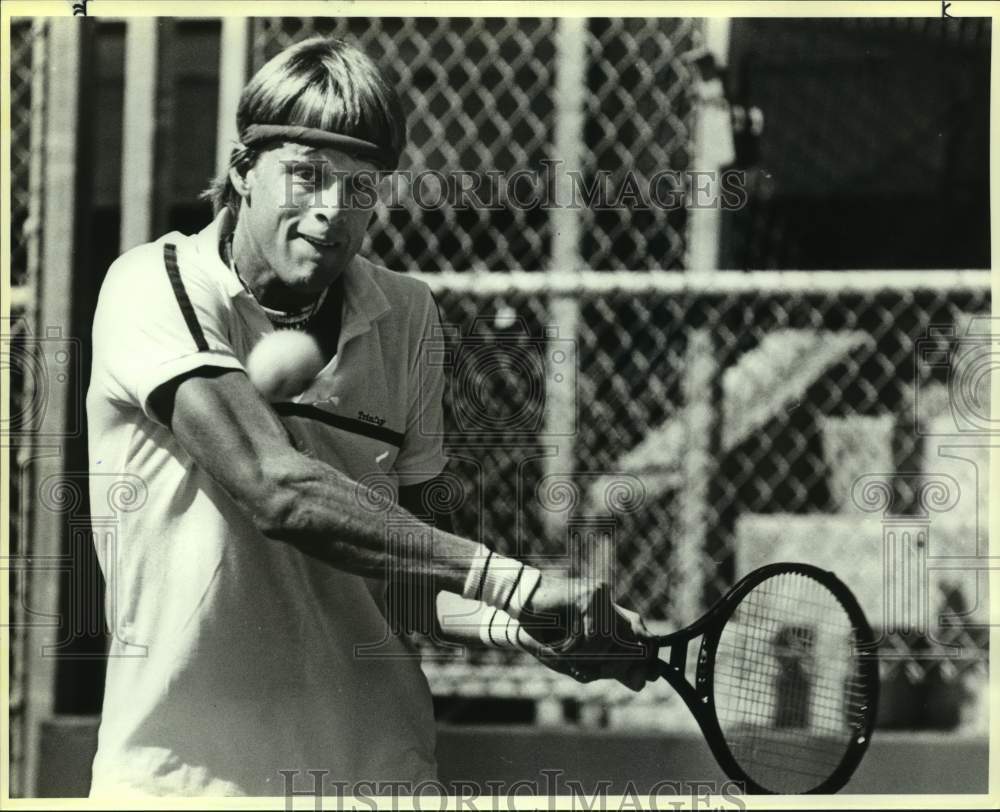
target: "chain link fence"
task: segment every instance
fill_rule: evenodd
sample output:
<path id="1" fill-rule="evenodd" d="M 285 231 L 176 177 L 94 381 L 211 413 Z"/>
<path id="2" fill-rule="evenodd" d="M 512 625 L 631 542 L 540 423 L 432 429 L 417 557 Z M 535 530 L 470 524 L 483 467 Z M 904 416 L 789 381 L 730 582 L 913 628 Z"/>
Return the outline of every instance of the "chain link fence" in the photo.
<path id="1" fill-rule="evenodd" d="M 885 277 L 861 274 L 723 274 L 698 281 L 658 274 L 518 275 L 463 281 L 457 274 L 434 282 L 451 347 L 448 441 L 453 475 L 462 486 L 454 505 L 459 532 L 546 564 L 601 558 L 622 602 L 653 618 L 690 623 L 748 570 L 777 560 L 802 560 L 834 570 L 857 594 L 874 625 L 882 631 L 883 677 L 904 687 L 887 693 L 903 704 L 939 689 L 953 707 L 927 703 L 923 725 L 938 726 L 962 704 L 941 685 L 951 684 L 958 695 L 985 687 L 987 624 L 985 580 L 989 410 L 987 369 L 997 341 L 989 333 L 988 275 L 902 273 Z M 435 663 L 436 689 L 466 694 L 469 665 L 459 662 L 453 671 Z M 545 405 L 568 383 L 572 406 L 555 424 Z M 539 695 L 573 695 L 579 688 L 557 676 Z M 509 690 L 512 675 L 491 669 L 489 682 L 495 691 Z M 889 702 L 882 713 L 885 725 L 907 715 Z M 552 453 L 561 445 L 571 465 L 552 468 Z M 566 302 L 574 312 L 575 332 L 551 330 L 566 325 Z M 907 569 L 910 556 L 925 556 L 919 570 Z M 928 288 L 934 276 L 948 286 Z"/>
<path id="2" fill-rule="evenodd" d="M 685 269 L 686 208 L 587 206 L 579 208 L 579 267 L 621 273 L 588 287 L 581 276 L 560 278 L 566 259 L 555 255 L 552 220 L 546 212 L 511 206 L 496 210 L 421 207 L 404 195 L 401 207 L 381 212 L 369 247 L 374 260 L 409 271 L 549 271 L 545 281 L 518 274 L 472 282 L 447 273 L 434 286 L 452 344 L 448 436 L 459 531 L 514 553 L 540 556 L 540 563 L 594 556 L 573 547 L 597 545 L 623 600 L 654 617 L 690 621 L 739 576 L 778 548 L 786 558 L 824 562 L 865 594 L 866 608 L 877 624 L 900 626 L 883 640 L 885 677 L 905 682 L 904 697 L 932 690 L 934 681 L 981 681 L 985 673 L 984 591 L 979 575 L 946 570 L 928 575 L 928 617 L 946 613 L 950 621 L 912 624 L 888 617 L 886 581 L 901 580 L 883 567 L 884 529 L 901 517 L 917 516 L 925 477 L 944 465 L 938 436 L 949 417 L 946 368 L 916 363 L 917 342 L 932 329 L 967 329 L 970 316 L 989 314 L 985 290 L 923 289 L 919 272 L 890 288 L 783 292 L 775 276 L 733 292 L 683 288 L 635 272 Z M 320 33 L 359 41 L 394 77 L 409 110 L 410 142 L 401 167 L 412 172 L 536 168 L 556 155 L 561 58 L 558 20 L 284 19 L 255 22 L 252 64 L 257 67 L 292 42 Z M 604 176 L 612 200 L 629 172 L 641 184 L 664 167 L 692 170 L 696 82 L 688 57 L 704 43 L 703 21 L 591 19 L 584 26 L 579 169 L 586 184 Z M 580 687 L 494 652 L 473 652 L 470 658 L 427 660 L 436 692 L 461 695 L 579 696 Z M 964 503 L 934 520 L 932 555 L 984 554 L 985 489 L 965 480 Z M 879 475 L 896 497 L 879 515 L 864 511 L 852 489 L 862 475 Z M 802 149 L 844 156 L 828 139 L 785 145 L 776 126 L 769 152 L 792 166 Z M 790 100 L 816 97 L 816 86 L 781 94 L 761 102 L 779 121 Z M 755 71 L 781 71 L 778 57 L 752 62 Z M 980 450 L 964 466 L 985 476 L 985 453 Z M 817 51 L 809 59 L 833 66 L 838 58 Z M 870 135 L 856 114 L 844 124 Z M 742 64 L 744 93 L 755 77 Z M 961 109 L 977 110 L 969 88 Z M 975 531 L 957 517 L 979 516 Z M 981 48 L 978 34 L 966 46 Z"/>
<path id="3" fill-rule="evenodd" d="M 32 281 L 30 271 L 32 243 L 36 241 L 40 221 L 37 210 L 39 202 L 36 188 L 38 173 L 32 166 L 41 160 L 40 147 L 41 128 L 38 124 L 44 112 L 44 63 L 45 23 L 37 21 L 16 19 L 11 24 L 10 43 L 11 119 L 10 142 L 11 192 L 11 284 L 16 287 L 28 284 Z"/>
<path id="4" fill-rule="evenodd" d="M 692 619 L 744 572 L 776 558 L 814 561 L 836 571 L 857 593 L 883 637 L 883 673 L 897 707 L 883 708 L 883 723 L 915 723 L 905 706 L 926 707 L 916 725 L 945 727 L 986 692 L 986 580 L 969 560 L 986 555 L 988 457 L 980 446 L 989 404 L 978 366 L 992 345 L 979 320 L 991 311 L 984 280 L 928 270 L 878 285 L 881 274 L 822 277 L 797 274 L 687 277 L 687 210 L 582 208 L 575 265 L 595 273 L 571 274 L 554 248 L 557 224 L 544 208 L 423 206 L 405 193 L 398 208 L 381 210 L 365 251 L 390 268 L 424 273 L 434 286 L 452 354 L 446 442 L 458 532 L 546 564 L 599 562 L 624 602 L 653 617 L 682 623 Z M 556 155 L 559 21 L 548 19 L 340 19 L 258 18 L 250 45 L 253 69 L 293 41 L 318 33 L 352 37 L 389 70 L 410 112 L 410 141 L 401 167 L 412 172 L 536 170 Z M 664 166 L 681 171 L 692 167 L 695 93 L 687 55 L 703 44 L 700 20 L 587 20 L 583 42 L 581 170 L 588 179 L 606 172 L 613 188 L 629 169 L 642 180 Z M 689 724 L 689 715 L 662 683 L 637 696 L 600 682 L 582 687 L 514 654 L 482 650 L 459 657 L 429 650 L 425 667 L 437 695 L 473 698 L 491 695 L 579 705 L 597 722 Z M 23 292 L 37 282 L 38 190 L 31 163 L 39 158 L 44 26 L 16 20 L 12 27 L 12 279 Z M 901 578 L 883 560 L 904 527 L 926 552 L 926 587 L 907 602 L 885 588 Z M 19 759 L 17 715 L 23 685 L 15 621 L 11 654 L 11 759 Z M 11 553 L 26 550 L 19 475 L 11 477 Z M 936 483 L 954 495 L 947 509 L 929 510 L 926 491 Z M 13 416 L 30 382 L 12 374 Z M 27 605 L 12 572 L 11 607 Z M 899 608 L 929 607 L 913 617 Z"/>
<path id="5" fill-rule="evenodd" d="M 377 19 L 341 18 L 261 18 L 254 23 L 252 68 L 256 69 L 291 43 L 318 34 L 345 37 L 359 44 L 389 72 L 408 110 L 409 143 L 399 168 L 415 179 L 432 179 L 435 173 L 511 173 L 524 170 L 546 177 L 546 163 L 566 158 L 554 150 L 558 110 L 557 71 L 569 69 L 557 50 L 559 21 L 549 18 L 497 19 Z M 628 170 L 644 180 L 665 166 L 681 172 L 689 167 L 692 153 L 693 77 L 685 56 L 702 44 L 701 20 L 592 19 L 583 32 L 586 61 L 578 86 L 585 108 L 578 137 L 583 157 L 580 169 L 589 184 L 601 174 L 613 199 Z M 381 209 L 368 248 L 374 259 L 395 269 L 428 272 L 447 270 L 566 270 L 554 254 L 552 214 L 541 206 L 518 206 L 498 197 L 495 206 L 419 205 L 419 196 L 406 187 L 392 209 Z M 684 265 L 686 212 L 652 207 L 635 212 L 608 206 L 582 212 L 584 238 L 574 262 L 594 269 L 679 269 Z"/>

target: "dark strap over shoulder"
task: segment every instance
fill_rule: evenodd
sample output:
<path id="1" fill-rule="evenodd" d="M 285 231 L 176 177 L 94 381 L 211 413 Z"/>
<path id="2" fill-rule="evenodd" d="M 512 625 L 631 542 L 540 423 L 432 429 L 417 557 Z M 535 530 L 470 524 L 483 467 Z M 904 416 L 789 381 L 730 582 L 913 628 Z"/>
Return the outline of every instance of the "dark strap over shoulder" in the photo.
<path id="1" fill-rule="evenodd" d="M 193 307 L 185 289 L 177 262 L 176 245 L 167 242 L 164 246 L 164 260 L 168 276 L 176 299 L 191 335 L 198 350 L 202 352 L 208 351 L 209 347 Z"/>

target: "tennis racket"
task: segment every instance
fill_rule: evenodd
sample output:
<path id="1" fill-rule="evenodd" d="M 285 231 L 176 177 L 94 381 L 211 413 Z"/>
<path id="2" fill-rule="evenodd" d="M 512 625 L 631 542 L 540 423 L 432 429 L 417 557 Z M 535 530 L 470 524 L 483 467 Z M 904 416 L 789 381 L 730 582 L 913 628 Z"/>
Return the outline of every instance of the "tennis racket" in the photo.
<path id="1" fill-rule="evenodd" d="M 700 619 L 681 631 L 659 636 L 661 676 L 680 694 L 696 719 L 718 764 L 731 779 L 743 783 L 748 793 L 833 793 L 843 787 L 857 768 L 869 744 L 876 715 L 879 683 L 874 636 L 863 612 L 850 590 L 832 573 L 806 564 L 780 563 L 759 568 L 742 579 Z M 689 645 L 700 636 L 693 684 L 685 676 Z"/>

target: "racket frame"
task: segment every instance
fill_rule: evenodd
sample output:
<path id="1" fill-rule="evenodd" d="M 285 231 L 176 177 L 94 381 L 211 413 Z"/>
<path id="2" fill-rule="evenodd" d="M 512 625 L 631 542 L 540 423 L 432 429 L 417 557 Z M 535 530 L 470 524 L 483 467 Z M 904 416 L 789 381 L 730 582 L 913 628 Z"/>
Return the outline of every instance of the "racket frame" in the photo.
<path id="1" fill-rule="evenodd" d="M 730 778 L 744 784 L 747 794 L 776 794 L 774 790 L 759 785 L 744 771 L 730 750 L 719 722 L 714 701 L 714 670 L 717 647 L 726 623 L 749 591 L 767 579 L 782 574 L 799 574 L 813 579 L 829 589 L 847 613 L 858 639 L 859 677 L 867 698 L 863 727 L 856 732 L 841 761 L 826 780 L 801 794 L 831 794 L 842 788 L 854 773 L 870 743 L 877 713 L 879 686 L 878 662 L 876 654 L 877 642 L 863 611 L 850 589 L 831 572 L 803 563 L 784 562 L 762 566 L 743 577 L 699 619 L 685 628 L 657 638 L 658 646 L 670 647 L 669 660 L 660 659 L 660 674 L 682 698 L 690 709 L 719 765 Z M 700 635 L 701 641 L 698 651 L 694 686 L 685 676 L 689 644 Z"/>

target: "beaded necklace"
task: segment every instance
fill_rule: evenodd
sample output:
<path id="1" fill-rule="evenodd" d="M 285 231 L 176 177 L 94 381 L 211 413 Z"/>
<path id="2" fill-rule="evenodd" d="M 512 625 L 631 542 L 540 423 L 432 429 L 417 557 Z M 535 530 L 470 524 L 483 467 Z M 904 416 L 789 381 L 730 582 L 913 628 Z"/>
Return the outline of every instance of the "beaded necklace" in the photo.
<path id="1" fill-rule="evenodd" d="M 243 287 L 254 299 L 263 310 L 274 327 L 281 329 L 306 330 L 314 316 L 318 313 L 326 298 L 329 289 L 324 289 L 315 301 L 301 309 L 289 312 L 273 309 L 262 304 L 242 277 L 237 269 L 232 248 L 233 236 L 231 233 L 222 243 L 227 264 L 240 281 Z"/>

